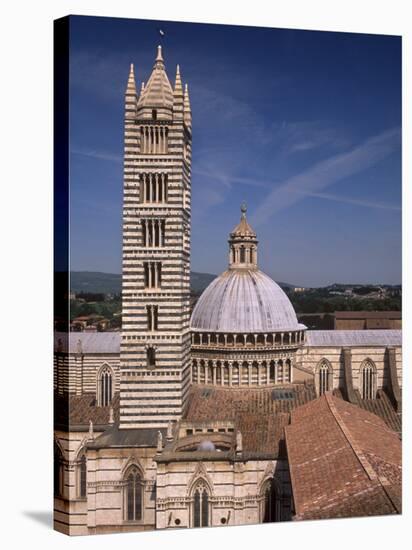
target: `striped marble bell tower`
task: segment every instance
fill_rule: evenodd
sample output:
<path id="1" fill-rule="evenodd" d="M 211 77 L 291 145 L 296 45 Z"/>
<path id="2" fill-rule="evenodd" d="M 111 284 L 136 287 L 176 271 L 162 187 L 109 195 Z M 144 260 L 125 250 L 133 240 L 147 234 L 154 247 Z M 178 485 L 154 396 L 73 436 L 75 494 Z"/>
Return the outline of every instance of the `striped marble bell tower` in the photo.
<path id="1" fill-rule="evenodd" d="M 125 98 L 125 158 L 124 165 L 122 323 L 120 403 L 120 428 L 157 428 L 167 426 L 168 420 L 176 420 L 181 417 L 190 383 L 190 317 L 189 300 L 190 294 L 191 112 L 187 84 L 184 92 L 178 68 L 173 89 L 166 73 L 160 45 L 154 66 L 147 84 L 143 83 L 139 95 L 136 91 L 133 64 L 130 69 Z"/>

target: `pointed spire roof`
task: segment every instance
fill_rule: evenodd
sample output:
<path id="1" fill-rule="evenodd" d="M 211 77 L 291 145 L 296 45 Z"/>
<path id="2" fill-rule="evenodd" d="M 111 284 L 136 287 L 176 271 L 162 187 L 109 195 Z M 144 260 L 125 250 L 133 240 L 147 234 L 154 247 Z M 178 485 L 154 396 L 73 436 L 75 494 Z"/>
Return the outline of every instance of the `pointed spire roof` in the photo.
<path id="1" fill-rule="evenodd" d="M 173 104 L 173 90 L 166 73 L 161 46 L 158 46 L 156 60 L 150 77 L 144 89 L 144 93 L 139 96 L 138 108 L 172 108 Z"/>
<path id="2" fill-rule="evenodd" d="M 130 69 L 127 84 L 126 93 L 127 95 L 132 94 L 136 95 L 136 86 L 134 72 L 134 66 L 131 62 Z"/>
<path id="3" fill-rule="evenodd" d="M 191 117 L 191 109 L 189 95 L 188 84 L 185 85 L 184 100 L 184 120 L 187 126 L 191 127 L 192 118 Z"/>
<path id="4" fill-rule="evenodd" d="M 183 89 L 181 77 L 180 73 L 180 69 L 179 65 L 177 65 L 176 72 L 175 85 L 174 90 L 174 94 L 177 95 L 182 95 L 183 97 Z"/>
<path id="5" fill-rule="evenodd" d="M 241 206 L 241 217 L 240 222 L 234 229 L 231 233 L 231 238 L 235 238 L 250 237 L 256 238 L 256 234 L 249 224 L 246 217 L 247 207 L 246 203 L 244 201 Z"/>

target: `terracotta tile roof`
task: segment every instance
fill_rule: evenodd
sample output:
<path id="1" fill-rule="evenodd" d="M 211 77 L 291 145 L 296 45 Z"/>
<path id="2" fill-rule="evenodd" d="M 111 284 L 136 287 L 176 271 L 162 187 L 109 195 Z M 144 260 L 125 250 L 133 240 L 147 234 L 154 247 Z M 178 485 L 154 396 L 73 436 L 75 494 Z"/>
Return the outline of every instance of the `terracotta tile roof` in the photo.
<path id="1" fill-rule="evenodd" d="M 92 421 L 95 428 L 101 427 L 105 427 L 109 424 L 110 407 L 97 406 L 96 397 L 95 393 L 85 393 L 80 396 L 70 395 L 55 395 L 54 409 L 55 421 L 55 426 L 64 429 L 72 429 L 82 427 L 88 429 L 90 420 Z M 112 404 L 114 412 L 114 420 L 118 422 L 119 414 L 119 393 L 115 393 Z"/>
<path id="2" fill-rule="evenodd" d="M 401 416 L 395 410 L 388 396 L 384 390 L 378 390 L 376 399 L 362 399 L 359 391 L 355 391 L 355 395 L 357 399 L 357 405 L 361 408 L 375 414 L 384 420 L 388 427 L 399 434 L 401 434 L 402 429 Z M 342 393 L 340 389 L 335 389 L 333 392 L 334 395 L 343 399 Z"/>
<path id="3" fill-rule="evenodd" d="M 312 384 L 293 384 L 282 388 L 270 389 L 266 388 L 258 389 L 244 389 L 240 390 L 219 388 L 192 386 L 188 401 L 188 405 L 183 419 L 195 422 L 220 421 L 234 421 L 237 429 L 241 430 L 244 455 L 268 455 L 285 456 L 284 445 L 284 427 L 288 424 L 291 410 L 315 398 L 315 390 Z"/>
<path id="4" fill-rule="evenodd" d="M 400 513 L 401 461 L 401 444 L 398 435 L 389 428 L 382 419 L 373 414 L 328 393 L 318 399 L 291 412 L 291 424 L 285 428 L 287 450 L 295 505 L 296 519 L 316 519 L 336 517 L 348 517 Z"/>

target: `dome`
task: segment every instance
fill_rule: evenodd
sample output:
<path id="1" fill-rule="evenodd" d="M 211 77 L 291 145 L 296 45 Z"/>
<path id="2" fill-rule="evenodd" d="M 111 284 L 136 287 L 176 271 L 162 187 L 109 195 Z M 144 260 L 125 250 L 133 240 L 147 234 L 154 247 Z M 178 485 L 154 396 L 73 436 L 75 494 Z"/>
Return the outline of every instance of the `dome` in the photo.
<path id="1" fill-rule="evenodd" d="M 303 325 L 299 324 L 293 307 L 285 292 L 268 276 L 259 270 L 255 269 L 229 269 L 211 282 L 199 299 L 192 313 L 191 324 L 191 329 L 215 332 L 237 332 L 244 333 L 298 330 L 307 328 Z"/>
<path id="2" fill-rule="evenodd" d="M 204 440 L 200 442 L 197 448 L 198 451 L 205 451 L 209 452 L 217 450 L 213 442 L 209 440 Z"/>

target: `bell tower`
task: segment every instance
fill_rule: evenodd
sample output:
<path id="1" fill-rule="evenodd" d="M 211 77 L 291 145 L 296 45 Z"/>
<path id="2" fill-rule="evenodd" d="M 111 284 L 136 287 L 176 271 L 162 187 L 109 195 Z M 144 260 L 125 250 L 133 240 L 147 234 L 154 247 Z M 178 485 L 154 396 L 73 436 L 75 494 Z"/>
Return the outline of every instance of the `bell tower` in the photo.
<path id="1" fill-rule="evenodd" d="M 165 68 L 161 46 L 159 46 L 151 75 L 146 84 L 142 83 L 140 94 L 136 90 L 134 69 L 131 65 L 125 96 L 125 134 L 124 167 L 123 229 L 122 319 L 120 405 L 120 428 L 165 428 L 170 420 L 178 420 L 182 414 L 190 384 L 190 251 L 191 191 L 191 111 L 187 84 L 184 92 L 178 65 L 174 88 L 170 84 Z"/>

